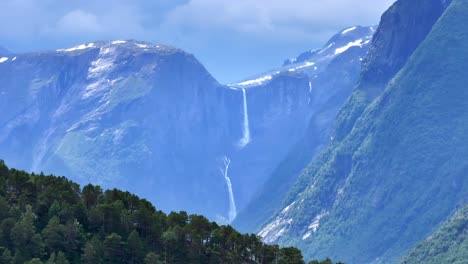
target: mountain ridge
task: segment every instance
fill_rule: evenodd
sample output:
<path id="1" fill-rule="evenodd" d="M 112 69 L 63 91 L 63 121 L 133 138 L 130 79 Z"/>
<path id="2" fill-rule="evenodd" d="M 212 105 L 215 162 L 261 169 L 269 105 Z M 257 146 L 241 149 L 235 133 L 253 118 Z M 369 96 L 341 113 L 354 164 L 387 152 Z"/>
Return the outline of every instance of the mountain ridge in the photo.
<path id="1" fill-rule="evenodd" d="M 466 32 L 462 32 L 467 8 L 463 1 L 453 1 L 404 67 L 388 85 L 382 95 L 372 102 L 358 118 L 350 133 L 341 140 L 333 141 L 330 147 L 311 163 L 296 183 L 280 210 L 263 229 L 260 234 L 266 235 L 266 241 L 298 246 L 303 249 L 307 257 L 329 255 L 340 258 L 350 263 L 393 263 L 408 248 L 426 235 L 428 231 L 448 216 L 454 207 L 467 200 L 467 183 L 462 174 L 467 164 L 459 164 L 451 168 L 449 164 L 457 164 L 456 157 L 468 155 L 462 150 L 466 141 L 463 123 L 463 98 L 467 95 L 461 85 L 466 78 L 461 72 L 465 60 Z M 416 3 L 406 1 L 411 5 Z"/>

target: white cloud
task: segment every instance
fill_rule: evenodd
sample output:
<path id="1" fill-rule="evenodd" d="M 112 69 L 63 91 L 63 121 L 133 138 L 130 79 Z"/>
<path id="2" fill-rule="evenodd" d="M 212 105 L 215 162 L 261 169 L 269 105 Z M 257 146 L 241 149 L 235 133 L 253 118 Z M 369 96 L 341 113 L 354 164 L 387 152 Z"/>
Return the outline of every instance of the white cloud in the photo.
<path id="1" fill-rule="evenodd" d="M 104 28 L 100 23 L 97 16 L 94 14 L 83 11 L 78 9 L 70 12 L 66 14 L 59 19 L 54 30 L 59 33 L 66 34 L 83 34 L 96 33 L 103 32 Z"/>
<path id="2" fill-rule="evenodd" d="M 190 0 L 189 2 L 176 8 L 167 15 L 163 28 L 169 31 L 186 30 L 190 29 L 202 31 L 211 30 L 231 30 L 244 33 L 300 35 L 304 33 L 310 33 L 308 28 L 321 26 L 332 27 L 340 26 L 378 24 L 379 16 L 395 1 L 393 0 L 316 0 L 235 0 Z"/>

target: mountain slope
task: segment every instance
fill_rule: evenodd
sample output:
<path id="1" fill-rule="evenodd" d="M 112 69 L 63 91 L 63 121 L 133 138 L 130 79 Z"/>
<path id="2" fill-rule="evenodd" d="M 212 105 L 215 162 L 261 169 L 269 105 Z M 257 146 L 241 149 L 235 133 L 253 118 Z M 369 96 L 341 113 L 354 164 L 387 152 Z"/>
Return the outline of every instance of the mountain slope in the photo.
<path id="1" fill-rule="evenodd" d="M 240 135 L 240 129 L 231 129 L 229 122 L 236 122 L 236 116 L 230 117 L 226 105 L 240 108 L 241 94 L 226 88 L 216 82 L 193 56 L 175 48 L 130 41 L 115 41 L 103 43 L 92 43 L 54 52 L 9 55 L 10 59 L 0 65 L 3 95 L 0 99 L 2 112 L 0 134 L 1 154 L 16 166 L 28 167 L 33 163 L 32 170 L 52 171 L 64 175 L 69 175 L 81 182 L 91 181 L 109 187 L 118 187 L 139 192 L 144 197 L 164 200 L 162 208 L 185 209 L 202 212 L 215 211 L 223 206 L 215 201 L 206 200 L 205 211 L 186 203 L 196 196 L 205 199 L 210 194 L 196 190 L 195 178 L 184 176 L 196 170 L 202 175 L 196 179 L 200 185 L 212 182 L 207 171 L 212 163 L 212 171 L 217 171 L 216 160 L 219 143 L 227 141 L 226 137 Z M 213 194 L 218 197 L 225 196 L 222 177 L 212 185 L 219 192 Z M 200 156 L 206 157 L 205 163 L 195 164 L 191 161 Z M 180 193 L 175 191 L 183 180 L 188 184 Z M 29 148 L 34 151 L 18 151 Z M 171 174 L 172 178 L 161 176 Z M 134 179 L 133 174 L 141 175 Z M 209 111 L 215 107 L 218 111 Z M 230 136 L 226 131 L 232 131 Z"/>
<path id="2" fill-rule="evenodd" d="M 368 54 L 364 59 L 360 80 L 352 95 L 340 110 L 337 120 L 337 126 L 335 129 L 335 139 L 340 140 L 348 134 L 354 125 L 357 118 L 361 115 L 364 110 L 376 97 L 380 95 L 388 83 L 405 64 L 414 51 L 425 38 L 432 28 L 432 27 L 444 11 L 450 1 L 440 0 L 432 1 L 428 2 L 424 0 L 417 0 L 415 1 L 398 1 L 387 10 L 382 16 L 381 21 L 374 38 Z"/>
<path id="3" fill-rule="evenodd" d="M 315 58 L 324 53 L 335 53 L 346 47 L 357 50 L 353 45 L 357 43 L 366 43 L 361 51 L 362 69 L 359 79 L 351 78 L 347 74 L 361 69 L 349 67 L 339 73 L 336 68 L 330 72 L 339 77 L 318 75 L 328 84 L 318 86 L 332 87 L 342 87 L 355 88 L 349 97 L 350 91 L 329 97 L 330 101 L 323 100 L 324 104 L 315 112 L 309 123 L 307 131 L 286 156 L 271 173 L 268 181 L 258 196 L 239 217 L 235 225 L 243 231 L 256 232 L 263 225 L 274 212 L 279 210 L 287 192 L 291 185 L 317 153 L 327 145 L 331 137 L 335 141 L 340 141 L 347 135 L 357 119 L 367 106 L 379 95 L 390 80 L 404 65 L 411 54 L 429 32 L 446 7 L 447 1 L 433 1 L 429 6 L 423 1 L 397 1 L 382 17 L 381 23 L 375 32 L 375 27 L 354 27 L 346 29 L 336 35 L 325 45 L 324 50 L 316 50 L 303 53 L 296 58 L 285 62 L 285 67 L 291 67 L 291 63 L 298 65 L 311 65 Z M 309 72 L 313 81 L 317 81 L 313 72 Z M 323 89 L 327 94 L 332 95 L 327 89 Z M 332 126 L 335 131 L 329 131 Z M 334 79 L 335 83 L 329 81 Z"/>
<path id="4" fill-rule="evenodd" d="M 467 205 L 458 212 L 446 223 L 428 238 L 421 242 L 405 256 L 401 262 L 403 264 L 424 263 L 428 264 L 449 263 L 463 264 L 468 262 L 468 205 Z"/>
<path id="5" fill-rule="evenodd" d="M 467 25 L 468 5 L 465 1 L 453 1 L 403 68 L 387 86 L 382 94 L 359 117 L 350 133 L 340 141 L 334 141 L 328 149 L 312 162 L 295 184 L 282 208 L 263 229 L 259 234 L 265 237 L 266 241 L 297 245 L 304 250 L 307 257 L 332 256 L 350 263 L 393 263 L 416 242 L 424 237 L 459 205 L 466 203 L 468 195 L 468 165 L 462 157 L 468 157 L 468 128 L 466 124 L 468 113 L 465 109 L 468 92 L 464 84 L 468 82 L 468 78 L 464 71 L 468 57 L 467 47 L 468 39 Z M 437 9 L 440 2 L 434 0 L 434 5 L 426 4 Z"/>
<path id="6" fill-rule="evenodd" d="M 308 77 L 309 82 L 307 95 L 309 112 L 300 119 L 293 120 L 281 128 L 282 131 L 287 127 L 297 127 L 297 124 L 303 124 L 299 132 L 293 138 L 290 134 L 287 138 L 294 139 L 295 144 L 287 149 L 287 155 L 283 156 L 266 171 L 268 178 L 266 182 L 262 184 L 254 197 L 245 209 L 240 212 L 234 224 L 239 229 L 246 232 L 254 232 L 262 223 L 266 221 L 280 204 L 282 199 L 300 171 L 313 156 L 329 142 L 332 126 L 339 108 L 350 94 L 354 85 L 358 78 L 362 59 L 366 54 L 374 31 L 374 27 L 363 27 L 357 26 L 342 30 L 330 39 L 322 49 L 305 52 L 297 57 L 292 64 L 288 64 L 265 75 L 256 76 L 253 81 L 246 80 L 240 84 L 253 83 L 257 80 L 264 80 L 270 76 L 273 81 L 262 81 L 266 87 L 284 73 L 305 73 Z M 263 86 L 250 86 L 252 90 L 260 90 Z"/>
<path id="7" fill-rule="evenodd" d="M 14 166 L 66 175 L 81 183 L 91 182 L 109 188 L 117 187 L 134 192 L 159 204 L 162 210 L 184 210 L 205 215 L 222 223 L 230 222 L 251 201 L 278 162 L 284 158 L 293 145 L 304 134 L 310 117 L 318 107 L 314 98 L 327 98 L 326 86 L 318 85 L 312 94 L 309 76 L 303 73 L 299 64 L 281 70 L 267 82 L 254 85 L 227 86 L 219 84 L 194 56 L 176 48 L 134 41 L 117 40 L 109 42 L 94 42 L 55 51 L 6 55 L 0 66 L 0 112 L 0 155 Z M 327 50 L 325 60 L 320 66 L 346 53 L 354 68 L 360 67 L 360 57 L 365 45 L 364 40 L 345 50 L 338 41 Z M 355 71 L 346 78 L 353 80 L 358 77 Z M 331 83 L 334 76 L 331 71 L 327 76 Z M 332 87 L 330 95 L 342 88 Z M 342 36 L 347 39 L 360 31 Z M 349 86 L 342 89 L 349 95 Z"/>

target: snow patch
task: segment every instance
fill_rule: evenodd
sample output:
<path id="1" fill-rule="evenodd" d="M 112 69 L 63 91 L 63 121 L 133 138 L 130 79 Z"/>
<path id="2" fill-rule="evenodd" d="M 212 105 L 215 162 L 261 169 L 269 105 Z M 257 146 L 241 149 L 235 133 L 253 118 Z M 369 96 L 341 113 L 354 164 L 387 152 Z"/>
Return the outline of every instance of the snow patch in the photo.
<path id="1" fill-rule="evenodd" d="M 18 58 L 16 57 L 15 57 L 11 60 L 14 61 Z"/>
<path id="2" fill-rule="evenodd" d="M 263 228 L 258 234 L 258 236 L 262 237 L 263 241 L 267 243 L 274 243 L 289 229 L 293 222 L 293 218 L 288 216 L 288 214 L 295 204 L 295 201 L 282 210 L 279 216 L 277 216 L 275 220 Z"/>
<path id="3" fill-rule="evenodd" d="M 305 64 L 298 66 L 294 68 L 289 69 L 290 72 L 293 72 L 297 70 L 313 66 L 316 64 L 313 62 L 306 62 Z M 317 67 L 314 68 L 317 69 Z"/>
<path id="4" fill-rule="evenodd" d="M 272 76 L 271 75 L 268 75 L 252 80 L 245 81 L 237 84 L 237 85 L 242 86 L 256 85 L 260 85 L 267 81 L 271 80 L 272 78 Z"/>
<path id="5" fill-rule="evenodd" d="M 350 42 L 345 46 L 338 48 L 335 51 L 335 55 L 341 54 L 342 53 L 346 51 L 350 48 L 356 46 L 362 47 L 363 43 L 363 40 L 361 39 L 359 39 L 353 42 Z"/>
<path id="6" fill-rule="evenodd" d="M 116 41 L 112 41 L 113 46 L 114 45 L 119 44 L 123 44 L 127 42 L 128 41 L 122 40 L 114 40 Z"/>
<path id="7" fill-rule="evenodd" d="M 273 222 L 268 225 L 257 234 L 257 235 L 261 237 L 265 243 L 270 243 L 268 244 L 274 243 L 288 230 L 289 226 L 292 222 L 293 220 L 292 218 L 288 219 L 283 219 L 279 217 L 278 216 Z"/>
<path id="8" fill-rule="evenodd" d="M 287 213 L 291 208 L 293 205 L 294 207 L 295 202 L 292 203 L 284 208 L 282 211 L 283 214 Z"/>
<path id="9" fill-rule="evenodd" d="M 4 57 L 0 58 L 0 63 L 3 63 L 8 60 L 8 57 Z"/>
<path id="10" fill-rule="evenodd" d="M 356 29 L 358 28 L 356 27 L 353 27 L 343 30 L 341 34 L 343 34 L 343 35 L 350 32 L 355 30 Z"/>
<path id="11" fill-rule="evenodd" d="M 85 45 L 87 44 L 81 44 L 81 45 L 66 49 L 59 49 L 56 51 L 63 52 L 71 52 L 75 51 L 82 50 L 90 48 L 94 48 L 95 46 L 95 44 L 93 43 L 88 43 L 90 44 Z"/>
<path id="12" fill-rule="evenodd" d="M 136 47 L 137 46 L 140 48 L 148 48 L 149 46 L 150 45 L 136 43 Z"/>
<path id="13" fill-rule="evenodd" d="M 85 88 L 85 92 L 82 99 L 86 99 L 92 96 L 105 92 L 113 83 L 108 80 L 103 78 L 106 74 L 110 72 L 115 66 L 115 56 L 112 52 L 116 49 L 110 48 L 101 48 L 98 58 L 94 61 L 93 61 L 88 69 L 88 79 L 93 81 Z"/>
<path id="14" fill-rule="evenodd" d="M 308 231 L 303 235 L 302 239 L 304 240 L 310 237 L 311 235 L 317 231 L 320 225 L 320 221 L 323 217 L 328 215 L 329 213 L 330 212 L 323 211 L 323 212 L 314 217 L 312 221 L 308 227 Z"/>

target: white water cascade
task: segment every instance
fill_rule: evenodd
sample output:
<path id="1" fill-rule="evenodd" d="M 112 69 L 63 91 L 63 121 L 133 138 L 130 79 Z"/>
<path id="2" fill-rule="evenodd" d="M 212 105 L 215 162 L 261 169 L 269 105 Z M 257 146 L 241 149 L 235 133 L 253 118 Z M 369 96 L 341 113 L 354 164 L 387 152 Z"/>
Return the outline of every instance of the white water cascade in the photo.
<path id="1" fill-rule="evenodd" d="M 230 205 L 229 206 L 228 220 L 230 224 L 235 219 L 237 215 L 237 211 L 236 206 L 234 195 L 233 193 L 231 180 L 228 175 L 229 166 L 231 162 L 229 158 L 225 156 L 223 160 L 224 164 L 224 168 L 220 168 L 220 170 L 224 177 L 228 188 L 229 198 Z"/>
<path id="2" fill-rule="evenodd" d="M 248 113 L 247 99 L 246 90 L 244 89 L 242 89 L 243 97 L 243 118 L 244 116 L 243 125 L 243 136 L 240 140 L 239 144 L 240 148 L 242 148 L 249 144 L 251 139 L 250 136 L 249 120 Z"/>

